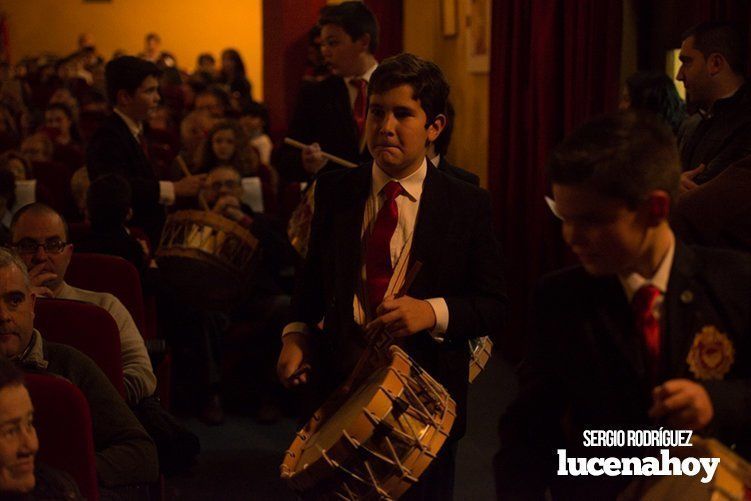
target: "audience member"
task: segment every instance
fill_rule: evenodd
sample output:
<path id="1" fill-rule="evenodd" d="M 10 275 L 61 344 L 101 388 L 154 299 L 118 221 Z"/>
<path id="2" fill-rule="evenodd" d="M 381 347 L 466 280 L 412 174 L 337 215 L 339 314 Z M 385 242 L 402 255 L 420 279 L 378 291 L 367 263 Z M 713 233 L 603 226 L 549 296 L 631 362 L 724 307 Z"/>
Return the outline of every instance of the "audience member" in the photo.
<path id="1" fill-rule="evenodd" d="M 226 92 L 215 86 L 211 86 L 196 93 L 194 100 L 194 110 L 199 111 L 208 112 L 214 119 L 221 119 L 226 117 L 231 108 L 230 100 Z"/>
<path id="2" fill-rule="evenodd" d="M 156 388 L 156 380 L 143 339 L 130 314 L 118 299 L 111 294 L 85 290 L 71 286 L 65 282 L 65 277 L 73 252 L 73 244 L 70 243 L 67 225 L 60 215 L 49 207 L 39 203 L 26 206 L 17 211 L 11 224 L 11 231 L 13 247 L 27 266 L 31 282 L 37 295 L 82 301 L 94 304 L 108 311 L 115 320 L 119 330 L 122 354 L 123 373 L 127 400 L 130 405 L 135 405 L 144 398 L 152 395 Z"/>
<path id="3" fill-rule="evenodd" d="M 173 55 L 168 52 L 162 51 L 161 46 L 161 37 L 155 33 L 148 33 L 144 39 L 144 51 L 137 56 L 157 65 L 160 70 L 176 66 L 176 61 Z"/>
<path id="4" fill-rule="evenodd" d="M 75 481 L 65 472 L 54 470 L 34 460 L 40 446 L 34 424 L 34 409 L 29 393 L 25 387 L 23 373 L 10 361 L 0 356 L 0 498 L 19 500 L 50 500 L 54 499 L 76 501 L 83 500 Z"/>
<path id="5" fill-rule="evenodd" d="M 204 173 L 219 165 L 231 165 L 240 173 L 242 177 L 257 176 L 259 172 L 259 162 L 258 153 L 250 145 L 240 125 L 234 121 L 222 121 L 212 127 L 205 139 L 199 151 L 199 157 L 198 172 Z"/>
<path id="6" fill-rule="evenodd" d="M 687 102 L 692 109 L 699 111 L 688 119 L 680 131 L 679 140 L 682 167 L 684 171 L 681 182 L 682 191 L 693 189 L 715 177 L 729 165 L 751 153 L 751 93 L 745 79 L 747 45 L 733 26 L 727 23 L 715 22 L 706 22 L 693 27 L 684 34 L 679 57 L 681 64 L 677 77 L 685 86 Z"/>
<path id="7" fill-rule="evenodd" d="M 147 491 L 145 484 L 153 482 L 158 478 L 158 466 L 156 450 L 153 443 L 129 408 L 106 377 L 93 361 L 78 351 L 66 345 L 44 341 L 42 336 L 34 327 L 34 308 L 36 297 L 24 264 L 21 259 L 0 248 L 0 298 L 5 302 L 13 301 L 13 306 L 4 306 L 0 322 L 0 328 L 13 334 L 4 335 L 0 341 L 0 356 L 17 361 L 24 370 L 41 371 L 65 377 L 80 389 L 88 401 L 93 419 L 93 434 L 96 456 L 96 466 L 102 497 L 134 499 L 144 498 Z"/>
<path id="8" fill-rule="evenodd" d="M 198 55 L 196 67 L 194 72 L 191 76 L 192 80 L 206 87 L 210 86 L 216 82 L 218 75 L 217 76 L 216 62 L 214 56 L 209 53 L 202 53 Z"/>
<path id="9" fill-rule="evenodd" d="M 622 93 L 619 109 L 624 110 L 629 109 L 650 111 L 662 117 L 671 128 L 676 135 L 682 123 L 686 117 L 685 107 L 677 91 L 673 82 L 665 73 L 657 71 L 639 71 L 628 77 Z"/>
<path id="10" fill-rule="evenodd" d="M 71 191 L 78 213 L 78 220 L 83 222 L 86 218 L 86 195 L 90 182 L 86 167 L 82 167 L 76 170 L 71 178 Z"/>
<path id="11" fill-rule="evenodd" d="M 244 106 L 240 113 L 239 122 L 245 135 L 249 140 L 251 146 L 256 149 L 261 163 L 270 166 L 271 164 L 271 156 L 273 148 L 273 144 L 268 134 L 269 126 L 269 120 L 268 109 L 262 103 L 256 102 L 251 102 Z"/>
<path id="12" fill-rule="evenodd" d="M 16 201 L 16 179 L 14 173 L 9 169 L 0 167 L 0 246 L 6 247 L 11 243 L 9 227 L 3 222 L 7 220 L 6 214 L 10 212 L 14 208 Z"/>
<path id="13" fill-rule="evenodd" d="M 29 136 L 21 143 L 21 152 L 31 163 L 43 163 L 50 162 L 52 159 L 54 145 L 51 139 L 46 134 L 40 133 L 36 133 Z"/>
<path id="14" fill-rule="evenodd" d="M 221 55 L 221 68 L 219 78 L 219 82 L 227 86 L 231 98 L 238 102 L 252 101 L 252 91 L 250 82 L 247 78 L 245 65 L 238 51 L 231 48 L 223 51 Z"/>
<path id="15" fill-rule="evenodd" d="M 81 137 L 71 111 L 67 106 L 61 103 L 53 103 L 46 108 L 45 113 L 45 131 L 53 141 L 53 149 L 52 160 L 62 163 L 73 172 L 83 165 L 83 154 Z"/>
<path id="16" fill-rule="evenodd" d="M 667 219 L 679 190 L 680 162 L 674 136 L 664 122 L 653 115 L 631 111 L 595 119 L 575 131 L 555 149 L 548 166 L 557 217 L 561 218 L 563 238 L 582 264 L 545 276 L 537 288 L 527 355 L 518 370 L 520 392 L 500 422 L 501 449 L 494 461 L 499 499 L 543 499 L 548 488 L 553 499 L 615 499 L 634 477 L 628 476 L 556 476 L 556 450 L 565 450 L 569 457 L 612 457 L 613 448 L 587 446 L 581 435 L 587 429 L 668 429 L 691 430 L 733 445 L 741 456 L 751 453 L 751 344 L 751 257 L 737 252 L 687 246 L 675 238 Z M 629 447 L 618 449 L 618 457 L 643 457 L 648 451 Z"/>
<path id="17" fill-rule="evenodd" d="M 8 151 L 0 156 L 0 169 L 6 169 L 10 171 L 14 174 L 16 180 L 19 181 L 25 180 L 33 177 L 32 172 L 32 167 L 30 161 L 23 155 L 15 151 Z"/>
<path id="18" fill-rule="evenodd" d="M 200 163 L 202 151 L 201 146 L 206 139 L 209 132 L 217 121 L 206 111 L 195 110 L 187 115 L 181 122 L 180 127 L 181 144 L 182 148 L 174 162 L 173 166 L 170 170 L 168 179 L 173 180 L 180 179 L 184 175 L 181 169 L 177 164 L 181 159 L 191 173 L 197 173 Z"/>
<path id="19" fill-rule="evenodd" d="M 288 181 L 307 181 L 326 165 L 326 159 L 320 154 L 322 150 L 355 163 L 367 159 L 369 155 L 362 140 L 367 107 L 367 85 L 377 63 L 373 54 L 378 46 L 378 27 L 375 17 L 364 3 L 357 1 L 348 1 L 340 4 L 327 6 L 322 11 L 319 23 L 322 27 L 322 54 L 334 74 L 322 81 L 302 87 L 287 135 L 292 138 L 309 145 L 302 151 L 286 146 L 282 148 L 278 166 L 282 177 Z"/>
<path id="20" fill-rule="evenodd" d="M 144 244 L 140 243 L 128 230 L 126 223 L 132 215 L 132 195 L 130 186 L 125 178 L 116 174 L 112 174 L 101 177 L 91 184 L 87 192 L 86 198 L 87 204 L 86 208 L 87 218 L 91 225 L 91 232 L 76 244 L 76 250 L 82 252 L 105 254 L 119 256 L 131 262 L 139 271 L 143 272 L 149 264 L 147 251 Z"/>

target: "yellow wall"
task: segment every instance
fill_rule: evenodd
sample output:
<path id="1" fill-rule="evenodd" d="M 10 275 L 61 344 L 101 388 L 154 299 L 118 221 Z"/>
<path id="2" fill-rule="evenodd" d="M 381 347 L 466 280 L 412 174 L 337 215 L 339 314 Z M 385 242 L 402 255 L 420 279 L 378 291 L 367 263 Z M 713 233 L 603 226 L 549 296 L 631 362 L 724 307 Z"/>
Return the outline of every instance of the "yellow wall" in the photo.
<path id="1" fill-rule="evenodd" d="M 162 47 L 176 56 L 179 66 L 192 71 L 198 54 L 202 52 L 210 52 L 218 59 L 223 48 L 232 47 L 238 49 L 244 60 L 256 100 L 262 98 L 262 0 L 113 0 L 109 2 L 86 3 L 82 0 L 0 0 L 0 9 L 9 15 L 11 49 L 14 60 L 44 52 L 66 54 L 76 49 L 76 40 L 79 32 L 93 33 L 99 51 L 108 59 L 117 48 L 135 55 L 142 50 L 144 35 L 148 32 L 158 32 L 162 39 Z"/>
<path id="2" fill-rule="evenodd" d="M 442 34 L 441 23 L 440 1 L 404 0 L 404 50 L 431 60 L 440 66 L 451 85 L 451 96 L 456 112 L 456 121 L 448 156 L 449 160 L 456 165 L 477 174 L 480 178 L 482 186 L 487 186 L 489 99 L 488 90 L 489 74 L 472 74 L 467 71 L 466 40 L 466 29 L 461 20 L 465 19 L 468 1 L 456 0 L 458 32 L 456 36 L 444 38 Z"/>

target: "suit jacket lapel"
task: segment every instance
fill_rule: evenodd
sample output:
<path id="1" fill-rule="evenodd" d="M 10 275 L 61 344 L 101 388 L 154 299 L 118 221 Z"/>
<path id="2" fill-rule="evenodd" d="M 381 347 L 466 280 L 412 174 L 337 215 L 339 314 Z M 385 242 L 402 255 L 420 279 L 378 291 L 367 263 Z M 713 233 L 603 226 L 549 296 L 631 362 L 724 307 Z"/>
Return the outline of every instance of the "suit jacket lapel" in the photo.
<path id="1" fill-rule="evenodd" d="M 442 240 L 441 236 L 446 233 L 451 217 L 449 206 L 450 202 L 443 177 L 437 170 L 429 165 L 423 187 L 423 191 L 421 196 L 410 256 L 410 267 L 418 260 L 424 264 L 422 270 L 417 276 L 410 290 L 417 291 L 424 290 L 425 285 L 430 282 L 430 275 L 438 271 L 438 260 L 441 254 L 441 250 L 438 246 Z"/>
<path id="2" fill-rule="evenodd" d="M 336 220 L 336 233 L 337 237 L 335 241 L 336 248 L 337 262 L 343 272 L 338 275 L 339 284 L 337 288 L 341 298 L 352 298 L 356 287 L 357 277 L 361 264 L 361 232 L 365 205 L 370 192 L 371 180 L 371 163 L 361 165 L 355 172 L 351 186 L 342 186 L 339 209 L 334 216 Z"/>
<path id="3" fill-rule="evenodd" d="M 359 141 L 357 127 L 354 119 L 352 107 L 350 103 L 349 93 L 346 83 L 343 78 L 339 78 L 336 87 L 336 99 L 334 99 L 334 113 L 342 122 L 342 130 L 348 131 L 349 138 L 346 140 L 355 145 L 359 145 Z M 355 146 L 355 150 L 359 150 L 359 146 Z"/>

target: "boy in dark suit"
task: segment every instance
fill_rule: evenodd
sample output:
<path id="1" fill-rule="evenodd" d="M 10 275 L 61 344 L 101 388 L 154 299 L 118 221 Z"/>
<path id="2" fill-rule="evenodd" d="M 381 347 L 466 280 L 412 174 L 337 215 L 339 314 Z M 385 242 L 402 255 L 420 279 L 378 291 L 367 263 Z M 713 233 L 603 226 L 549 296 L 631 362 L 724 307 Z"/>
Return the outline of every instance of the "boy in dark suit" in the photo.
<path id="1" fill-rule="evenodd" d="M 688 247 L 675 239 L 667 219 L 679 188 L 680 162 L 672 132 L 655 117 L 628 112 L 595 119 L 575 132 L 554 150 L 548 169 L 553 188 L 556 215 L 562 220 L 563 238 L 582 263 L 544 278 L 537 291 L 528 355 L 519 368 L 520 392 L 500 423 L 501 449 L 495 460 L 498 496 L 504 499 L 542 499 L 548 487 L 556 499 L 614 499 L 633 476 L 556 476 L 556 449 L 567 449 L 567 457 L 642 457 L 655 455 L 644 450 L 583 448 L 583 431 L 594 429 L 642 429 L 662 427 L 689 430 L 715 437 L 746 455 L 750 450 L 751 398 L 751 258 L 728 251 Z"/>
<path id="2" fill-rule="evenodd" d="M 369 86 L 369 108 L 365 135 L 374 160 L 357 168 L 334 171 L 319 177 L 309 251 L 293 300 L 293 320 L 283 331 L 283 347 L 277 370 L 286 387 L 308 382 L 308 374 L 299 370 L 309 364 L 311 380 L 318 382 L 324 394 L 343 382 L 366 344 L 362 329 L 381 327 L 402 340 L 404 348 L 426 371 L 443 384 L 457 403 L 458 417 L 447 444 L 418 484 L 408 491 L 407 498 L 449 499 L 453 488 L 453 461 L 456 442 L 464 433 L 468 371 L 467 338 L 498 333 L 504 316 L 506 299 L 499 247 L 491 230 L 490 202 L 488 193 L 428 165 L 427 145 L 438 137 L 446 121 L 443 113 L 450 88 L 438 67 L 408 53 L 385 60 L 373 74 Z M 385 294 L 387 289 L 400 290 L 398 269 L 407 269 L 418 260 L 423 266 L 405 295 L 396 299 Z M 315 332 L 314 326 L 325 317 L 323 333 Z M 319 350 L 320 358 L 312 360 L 313 349 Z"/>
<path id="3" fill-rule="evenodd" d="M 367 100 L 366 86 L 377 64 L 374 53 L 378 46 L 379 31 L 375 17 L 365 4 L 359 1 L 348 1 L 337 5 L 326 6 L 322 11 L 320 19 L 322 55 L 333 74 L 322 81 L 307 84 L 302 87 L 287 136 L 310 145 L 301 152 L 286 146 L 282 149 L 279 163 L 281 176 L 288 181 L 306 181 L 327 165 L 326 159 L 321 156 L 321 150 L 358 164 L 370 157 L 361 140 L 363 135 Z"/>
<path id="4" fill-rule="evenodd" d="M 144 123 L 159 105 L 158 81 L 159 71 L 155 64 L 132 56 L 124 56 L 108 62 L 105 70 L 108 96 L 115 111 L 95 133 L 90 142 L 86 154 L 86 163 L 91 181 L 105 174 L 120 174 L 130 182 L 133 194 L 133 224 L 144 229 L 155 246 L 158 242 L 164 218 L 164 205 L 172 205 L 176 197 L 196 195 L 205 176 L 189 176 L 175 182 L 160 181 L 148 158 L 148 146 L 144 131 Z"/>

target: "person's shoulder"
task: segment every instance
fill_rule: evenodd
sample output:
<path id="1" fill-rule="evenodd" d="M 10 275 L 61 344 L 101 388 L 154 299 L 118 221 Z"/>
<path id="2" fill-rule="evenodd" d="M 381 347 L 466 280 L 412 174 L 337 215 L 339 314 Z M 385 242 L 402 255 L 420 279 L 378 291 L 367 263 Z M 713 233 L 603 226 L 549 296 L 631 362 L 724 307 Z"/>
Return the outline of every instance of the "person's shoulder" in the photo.
<path id="1" fill-rule="evenodd" d="M 442 155 L 438 166 L 438 170 L 442 171 L 472 185 L 479 186 L 480 182 L 479 177 L 475 174 L 471 172 L 452 164 L 446 160 Z"/>
<path id="2" fill-rule="evenodd" d="M 687 249 L 689 256 L 695 260 L 694 266 L 697 271 L 709 276 L 716 276 L 724 280 L 745 284 L 747 288 L 751 288 L 751 254 L 731 249 L 707 247 L 696 245 L 689 245 Z"/>
<path id="3" fill-rule="evenodd" d="M 561 291 L 570 290 L 573 288 L 586 288 L 595 279 L 580 265 L 574 265 L 557 270 L 546 274 L 540 278 L 537 284 L 537 289 L 543 291 Z"/>
<path id="4" fill-rule="evenodd" d="M 90 303 L 109 311 L 113 308 L 123 307 L 118 298 L 110 293 L 89 290 L 76 287 L 67 284 L 71 292 L 70 294 L 70 298 Z"/>

